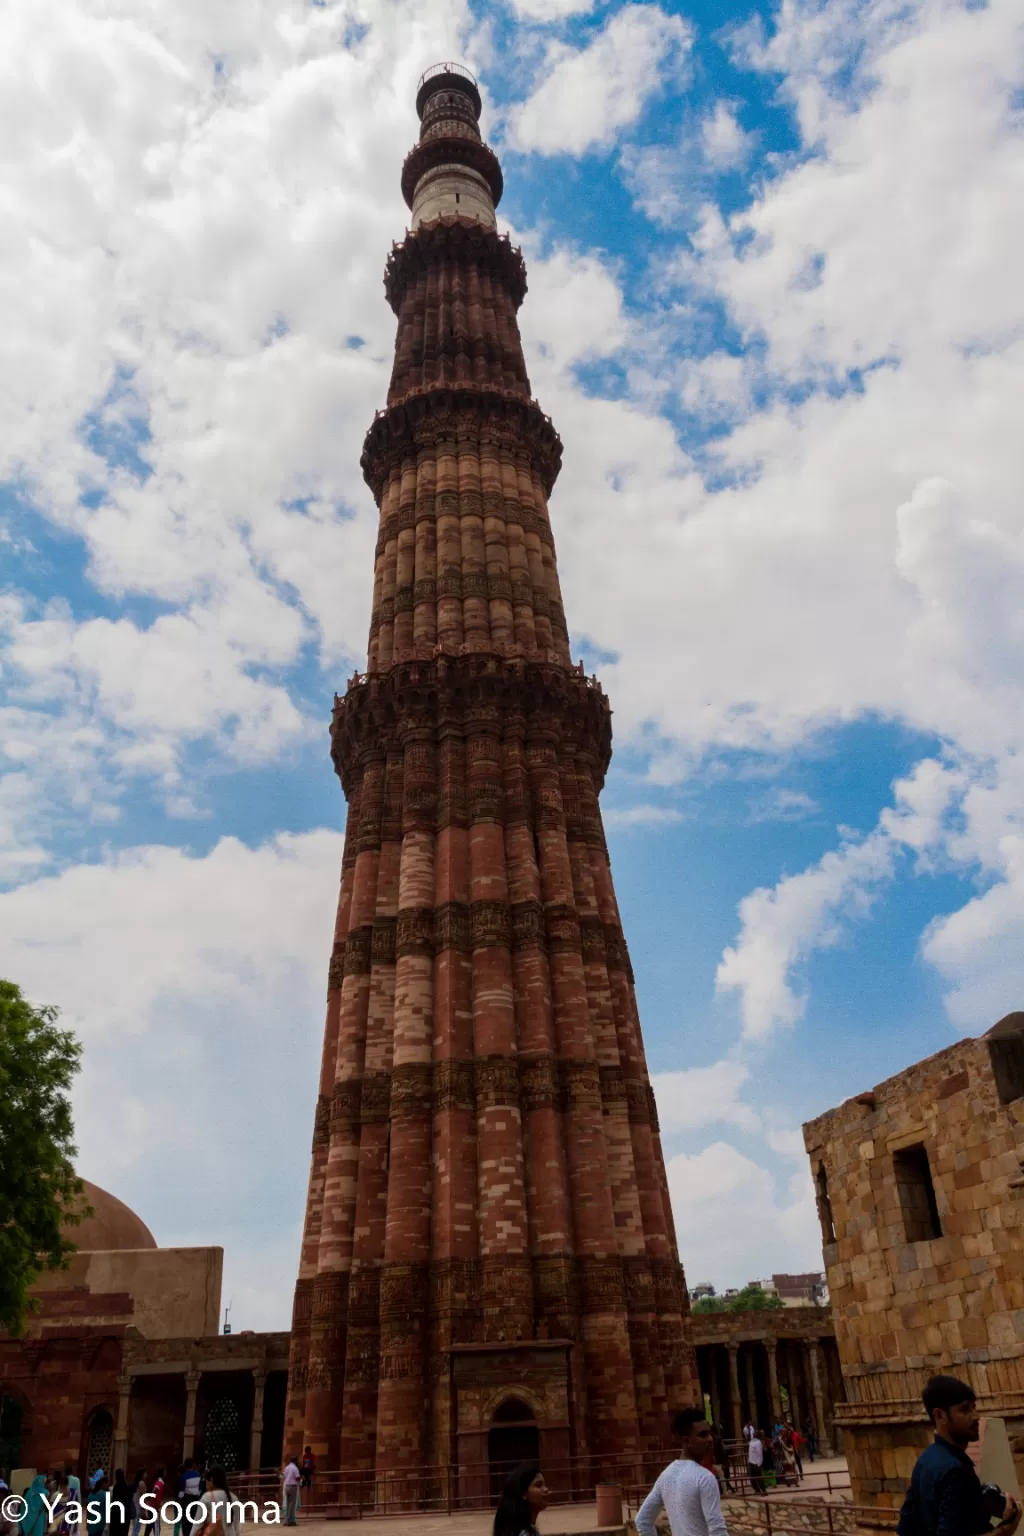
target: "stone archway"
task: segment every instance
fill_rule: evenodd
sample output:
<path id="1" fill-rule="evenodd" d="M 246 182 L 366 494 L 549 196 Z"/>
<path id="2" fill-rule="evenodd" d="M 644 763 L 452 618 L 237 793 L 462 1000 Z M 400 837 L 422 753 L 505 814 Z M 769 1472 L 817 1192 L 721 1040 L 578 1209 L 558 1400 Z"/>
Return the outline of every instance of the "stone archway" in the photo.
<path id="1" fill-rule="evenodd" d="M 492 1500 L 497 1503 L 507 1476 L 522 1462 L 539 1460 L 540 1434 L 533 1409 L 523 1397 L 510 1396 L 500 1403 L 493 1413 L 488 1433 L 488 1457 Z"/>
<path id="2" fill-rule="evenodd" d="M 27 1402 L 23 1395 L 6 1387 L 0 1386 L 0 1467 L 11 1469 L 20 1466 L 22 1447 L 27 1437 Z"/>
<path id="3" fill-rule="evenodd" d="M 112 1480 L 113 1466 L 114 1419 L 108 1409 L 98 1408 L 90 1415 L 85 1428 L 85 1473 L 89 1478 L 98 1469 L 102 1468 L 108 1480 Z"/>

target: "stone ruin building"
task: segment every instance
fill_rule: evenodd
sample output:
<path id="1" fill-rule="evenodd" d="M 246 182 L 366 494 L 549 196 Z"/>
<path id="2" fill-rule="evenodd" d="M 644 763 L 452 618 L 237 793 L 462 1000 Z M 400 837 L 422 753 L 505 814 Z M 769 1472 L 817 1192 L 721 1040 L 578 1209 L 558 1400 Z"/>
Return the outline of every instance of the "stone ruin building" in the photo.
<path id="1" fill-rule="evenodd" d="M 834 1410 L 850 1466 L 854 1500 L 900 1505 L 917 1455 L 932 1438 L 919 1396 L 926 1379 L 938 1372 L 953 1373 L 973 1384 L 982 1414 L 1005 1419 L 1019 1478 L 1024 1448 L 1024 1012 L 1009 1014 L 981 1038 L 961 1040 L 803 1126 L 816 1190 L 835 1331 L 847 1399 Z"/>

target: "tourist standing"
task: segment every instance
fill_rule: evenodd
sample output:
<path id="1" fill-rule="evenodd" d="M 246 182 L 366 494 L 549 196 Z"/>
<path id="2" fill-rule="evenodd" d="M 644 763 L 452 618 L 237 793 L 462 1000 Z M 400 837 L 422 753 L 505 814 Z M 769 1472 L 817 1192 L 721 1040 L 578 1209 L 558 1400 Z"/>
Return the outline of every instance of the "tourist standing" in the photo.
<path id="1" fill-rule="evenodd" d="M 747 1466 L 753 1493 L 764 1493 L 763 1465 L 764 1459 L 764 1449 L 760 1435 L 755 1432 L 749 1439 L 747 1450 Z"/>
<path id="2" fill-rule="evenodd" d="M 20 1521 L 21 1536 L 45 1536 L 49 1520 L 47 1508 L 42 1498 L 47 1491 L 47 1484 L 45 1476 L 37 1473 L 25 1494 L 26 1510 Z"/>
<path id="3" fill-rule="evenodd" d="M 798 1476 L 802 1481 L 803 1475 L 803 1469 L 802 1454 L 807 1448 L 804 1438 L 799 1430 L 792 1426 L 788 1426 L 797 1467 Z"/>
<path id="4" fill-rule="evenodd" d="M 216 1526 L 227 1536 L 239 1536 L 239 1523 L 236 1512 L 232 1508 L 232 1502 L 226 1474 L 223 1466 L 215 1465 L 210 1468 L 206 1478 L 207 1486 L 199 1501 L 206 1507 L 207 1514 L 193 1525 L 192 1536 L 199 1536 L 202 1531 L 210 1529 L 212 1535 Z"/>
<path id="5" fill-rule="evenodd" d="M 102 1536 L 106 1523 L 106 1479 L 101 1468 L 98 1479 L 91 1479 L 91 1486 L 85 1500 L 85 1525 L 87 1536 Z"/>
<path id="6" fill-rule="evenodd" d="M 115 1479 L 111 1494 L 111 1501 L 109 1521 L 109 1536 L 127 1536 L 132 1515 L 132 1490 L 125 1477 L 122 1469 L 118 1468 L 115 1472 Z"/>
<path id="7" fill-rule="evenodd" d="M 140 1528 L 145 1512 L 141 1504 L 141 1498 L 147 1493 L 147 1476 L 146 1469 L 140 1469 L 137 1473 L 131 1492 L 132 1536 L 139 1536 Z"/>
<path id="8" fill-rule="evenodd" d="M 663 1508 L 666 1513 L 673 1536 L 726 1536 L 726 1526 L 722 1515 L 718 1480 L 703 1464 L 713 1440 L 711 1428 L 701 1408 L 686 1408 L 677 1413 L 672 1422 L 672 1428 L 680 1443 L 679 1457 L 661 1472 L 636 1516 L 637 1536 L 655 1536 L 655 1522 Z"/>
<path id="9" fill-rule="evenodd" d="M 537 1536 L 537 1518 L 550 1502 L 550 1491 L 537 1462 L 524 1462 L 514 1469 L 506 1480 L 493 1523 L 493 1536 Z"/>
<path id="10" fill-rule="evenodd" d="M 810 1462 L 815 1460 L 818 1447 L 817 1436 L 813 1420 L 808 1417 L 804 1423 L 804 1435 L 808 1450 Z"/>
<path id="11" fill-rule="evenodd" d="M 968 1384 L 950 1376 L 940 1375 L 930 1378 L 921 1396 L 934 1431 L 934 1442 L 918 1457 L 899 1519 L 898 1536 L 979 1536 L 991 1530 L 998 1536 L 1012 1536 L 1021 1518 L 1021 1506 L 1012 1498 L 1007 1496 L 1001 1522 L 993 1528 L 984 1505 L 980 1480 L 966 1448 L 979 1439 L 979 1422 L 974 1391 Z"/>
<path id="12" fill-rule="evenodd" d="M 282 1512 L 284 1524 L 295 1526 L 302 1476 L 296 1457 L 292 1456 L 287 1461 L 282 1474 Z"/>
<path id="13" fill-rule="evenodd" d="M 316 1469 L 316 1460 L 311 1446 L 307 1445 L 304 1450 L 300 1466 L 301 1478 L 301 1487 L 307 1490 L 311 1489 Z"/>

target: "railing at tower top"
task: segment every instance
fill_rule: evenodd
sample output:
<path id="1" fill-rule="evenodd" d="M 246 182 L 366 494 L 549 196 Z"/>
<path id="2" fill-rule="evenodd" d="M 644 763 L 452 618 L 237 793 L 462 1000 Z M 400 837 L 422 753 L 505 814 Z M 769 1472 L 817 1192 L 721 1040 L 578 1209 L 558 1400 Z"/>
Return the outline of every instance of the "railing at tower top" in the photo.
<path id="1" fill-rule="evenodd" d="M 474 85 L 478 85 L 476 78 L 465 66 L 453 61 L 445 61 L 431 66 L 423 73 L 418 82 L 417 90 L 421 89 L 426 82 L 440 74 L 452 74 L 466 79 Z"/>
<path id="2" fill-rule="evenodd" d="M 301 1490 L 299 1518 L 322 1518 L 327 1514 L 355 1519 L 388 1516 L 466 1512 L 495 1508 L 503 1480 L 514 1464 L 484 1462 L 412 1468 L 386 1473 L 369 1470 L 317 1471 L 311 1488 Z M 555 1506 L 593 1502 L 597 1483 L 616 1483 L 622 1488 L 626 1511 L 635 1512 L 668 1459 L 665 1452 L 617 1460 L 576 1457 L 541 1461 Z M 806 1509 L 827 1500 L 840 1500 L 845 1508 L 850 1492 L 849 1474 L 828 1469 L 816 1473 L 809 1463 L 799 1484 L 780 1485 L 763 1493 L 755 1488 L 745 1467 L 731 1457 L 724 1492 L 726 1500 L 802 1504 Z M 237 1473 L 231 1479 L 233 1497 L 262 1504 L 281 1497 L 281 1478 L 277 1472 Z M 776 1518 L 760 1536 L 782 1536 L 782 1528 Z"/>

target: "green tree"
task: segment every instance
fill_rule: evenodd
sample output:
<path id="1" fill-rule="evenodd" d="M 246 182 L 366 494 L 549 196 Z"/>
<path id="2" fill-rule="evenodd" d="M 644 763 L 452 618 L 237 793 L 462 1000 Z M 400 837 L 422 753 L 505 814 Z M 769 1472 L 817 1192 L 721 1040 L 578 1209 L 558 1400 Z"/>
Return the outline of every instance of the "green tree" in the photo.
<path id="1" fill-rule="evenodd" d="M 80 1207 L 81 1182 L 75 1175 L 72 1113 L 68 1093 L 80 1063 L 81 1048 L 72 1032 L 56 1027 L 58 1012 L 54 1007 L 32 1007 L 15 984 L 0 978 L 0 1326 L 13 1335 L 21 1333 L 27 1313 L 33 1308 L 28 1288 L 43 1270 L 64 1268 L 75 1246 L 66 1235 L 66 1227 L 76 1225 L 89 1211 Z"/>
<path id="2" fill-rule="evenodd" d="M 747 1311 L 752 1310 L 773 1310 L 781 1308 L 783 1304 L 777 1293 L 765 1291 L 759 1284 L 749 1284 L 730 1297 L 711 1296 L 702 1298 L 693 1305 L 692 1311 L 698 1314 Z"/>

